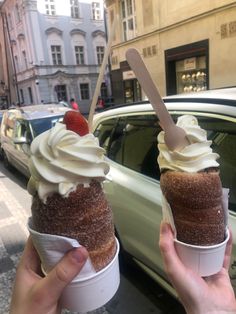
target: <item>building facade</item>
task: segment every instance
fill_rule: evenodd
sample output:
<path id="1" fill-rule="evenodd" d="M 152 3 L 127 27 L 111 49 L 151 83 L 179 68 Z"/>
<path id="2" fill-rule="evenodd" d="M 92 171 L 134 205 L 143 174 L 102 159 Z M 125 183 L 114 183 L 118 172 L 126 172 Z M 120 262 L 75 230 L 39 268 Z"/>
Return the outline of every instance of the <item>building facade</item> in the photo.
<path id="1" fill-rule="evenodd" d="M 25 104 L 48 103 L 63 101 L 69 102 L 72 97 L 77 101 L 82 112 L 88 112 L 91 101 L 95 88 L 106 45 L 106 36 L 105 32 L 103 0 L 31 0 L 4 0 L 1 6 L 1 21 L 2 25 L 1 44 L 1 54 L 6 57 L 6 61 L 0 62 L 0 70 L 3 66 L 9 77 L 5 79 L 12 86 L 6 95 L 8 102 Z M 109 83 L 105 77 L 101 90 L 102 95 L 106 96 Z M 6 63 L 11 69 L 7 70 Z"/>
<path id="2" fill-rule="evenodd" d="M 108 15 L 112 21 L 115 15 L 119 14 L 119 25 L 112 45 L 111 70 L 113 95 L 117 103 L 138 101 L 146 98 L 139 85 L 125 58 L 125 53 L 128 48 L 136 48 L 142 56 L 162 96 L 180 93 L 197 92 L 201 90 L 232 86 L 236 85 L 236 43 L 236 2 L 231 0 L 205 0 L 203 6 L 202 1 L 190 0 L 106 0 Z"/>

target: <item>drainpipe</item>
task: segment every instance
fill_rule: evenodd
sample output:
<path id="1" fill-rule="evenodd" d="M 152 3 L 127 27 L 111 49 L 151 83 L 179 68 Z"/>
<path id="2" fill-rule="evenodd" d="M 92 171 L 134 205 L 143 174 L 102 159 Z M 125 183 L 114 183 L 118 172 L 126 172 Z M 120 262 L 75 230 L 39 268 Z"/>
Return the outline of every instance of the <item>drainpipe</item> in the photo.
<path id="1" fill-rule="evenodd" d="M 18 84 L 16 69 L 15 61 L 14 59 L 13 50 L 11 42 L 10 33 L 7 17 L 5 13 L 1 13 L 3 14 L 3 20 L 5 17 L 5 21 L 7 30 L 8 39 L 10 47 L 11 58 L 12 60 L 13 70 L 15 78 L 15 83 L 17 96 L 17 100 L 20 105 L 20 100 Z"/>

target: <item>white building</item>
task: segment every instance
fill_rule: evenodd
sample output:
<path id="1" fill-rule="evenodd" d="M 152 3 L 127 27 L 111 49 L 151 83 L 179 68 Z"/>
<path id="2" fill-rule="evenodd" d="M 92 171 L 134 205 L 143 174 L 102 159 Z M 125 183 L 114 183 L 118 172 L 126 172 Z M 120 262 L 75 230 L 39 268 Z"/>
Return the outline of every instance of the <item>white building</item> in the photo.
<path id="1" fill-rule="evenodd" d="M 69 102 L 70 98 L 74 98 L 78 102 L 82 112 L 88 112 L 95 87 L 106 44 L 106 39 L 103 15 L 104 13 L 103 0 L 19 0 L 4 0 L 1 6 L 3 29 L 1 39 L 0 54 L 6 56 L 12 69 L 5 70 L 9 75 L 7 87 L 9 87 L 9 94 L 8 101 L 21 103 L 26 105 L 40 103 L 56 102 L 63 100 Z M 104 78 L 102 85 L 102 94 L 106 96 L 109 82 Z"/>

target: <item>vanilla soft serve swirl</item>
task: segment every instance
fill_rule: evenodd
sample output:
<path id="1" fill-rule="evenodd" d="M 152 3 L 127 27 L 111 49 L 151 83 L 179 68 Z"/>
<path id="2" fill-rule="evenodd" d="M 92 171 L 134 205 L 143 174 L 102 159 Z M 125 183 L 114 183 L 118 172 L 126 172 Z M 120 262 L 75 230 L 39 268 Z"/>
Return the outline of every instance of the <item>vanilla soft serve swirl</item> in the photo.
<path id="1" fill-rule="evenodd" d="M 67 130 L 65 125 L 61 123 L 56 123 L 55 127 L 41 134 L 35 138 L 31 145 L 31 155 L 29 164 L 31 176 L 28 186 L 28 192 L 34 196 L 37 191 L 40 198 L 43 202 L 46 202 L 47 196 L 53 193 L 58 193 L 66 197 L 71 191 L 75 190 L 78 184 L 83 184 L 88 186 L 92 179 L 103 181 L 106 175 L 109 171 L 109 167 L 108 163 L 104 161 L 104 149 L 99 146 L 98 139 L 91 133 L 81 136 L 72 131 Z"/>
<path id="2" fill-rule="evenodd" d="M 164 139 L 164 131 L 160 132 L 158 136 L 158 144 L 159 153 L 158 160 L 159 166 L 161 170 L 167 169 L 171 170 L 189 172 L 197 172 L 205 169 L 211 167 L 218 167 L 219 165 L 216 159 L 218 159 L 220 155 L 213 153 L 210 146 L 212 142 L 207 140 L 207 134 L 205 130 L 201 129 L 196 118 L 190 115 L 185 115 L 178 118 L 177 125 L 185 130 L 188 140 L 190 144 L 181 150 L 179 151 L 170 151 L 166 145 Z"/>

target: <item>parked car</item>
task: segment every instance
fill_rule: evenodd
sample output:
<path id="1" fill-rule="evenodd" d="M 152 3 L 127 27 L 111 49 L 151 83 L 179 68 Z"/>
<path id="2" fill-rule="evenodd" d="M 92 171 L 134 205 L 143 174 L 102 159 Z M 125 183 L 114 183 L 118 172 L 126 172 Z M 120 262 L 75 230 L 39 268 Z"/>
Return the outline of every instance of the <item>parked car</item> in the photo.
<path id="1" fill-rule="evenodd" d="M 32 106 L 27 106 L 16 109 L 16 108 L 7 110 L 3 115 L 0 134 L 1 144 L 1 153 L 5 167 L 13 166 L 16 168 L 28 178 L 30 174 L 28 167 L 28 162 L 30 151 L 30 145 L 33 139 L 38 135 L 54 126 L 57 121 L 62 121 L 64 114 L 69 108 L 57 105 L 36 105 Z"/>
<path id="2" fill-rule="evenodd" d="M 158 150 L 157 145 L 157 136 L 161 129 L 152 107 L 148 102 L 123 106 L 96 114 L 94 118 L 94 134 L 99 138 L 100 144 L 106 151 L 106 157 L 110 164 L 110 171 L 108 175 L 108 179 L 104 184 L 105 191 L 114 213 L 114 221 L 117 235 L 121 243 L 122 251 L 128 253 L 138 265 L 160 284 L 170 292 L 176 294 L 168 280 L 163 267 L 161 255 L 158 246 L 159 229 L 162 218 L 162 213 L 160 181 L 160 172 L 157 163 Z M 174 120 L 184 114 L 196 116 L 202 128 L 208 132 L 208 139 L 212 140 L 212 149 L 220 155 L 220 167 L 221 179 L 224 187 L 230 188 L 229 207 L 229 220 L 234 236 L 233 253 L 230 274 L 235 291 L 236 291 L 236 88 L 208 91 L 200 93 L 172 96 L 164 98 L 167 107 Z"/>

